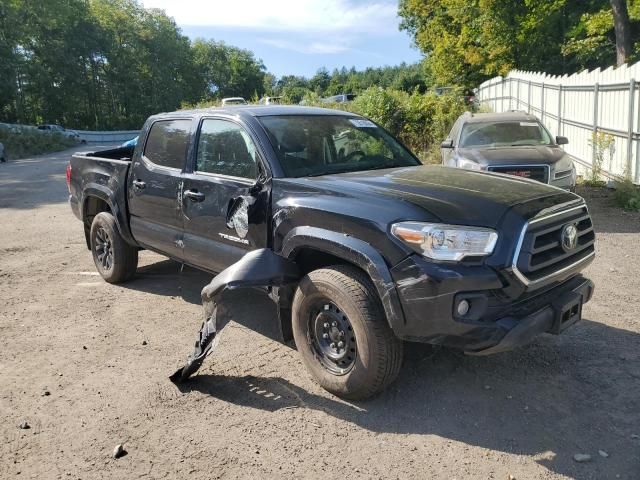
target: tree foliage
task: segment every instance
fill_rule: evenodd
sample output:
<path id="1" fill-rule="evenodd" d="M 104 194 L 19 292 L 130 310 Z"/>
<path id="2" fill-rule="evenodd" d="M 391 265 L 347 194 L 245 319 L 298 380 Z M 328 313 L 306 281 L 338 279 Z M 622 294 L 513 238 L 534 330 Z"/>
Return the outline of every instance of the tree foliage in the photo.
<path id="1" fill-rule="evenodd" d="M 184 102 L 190 103 L 227 94 L 250 96 L 263 91 L 264 65 L 249 52 L 219 43 L 199 41 L 192 43 L 162 10 L 142 8 L 136 0 L 50 0 L 34 2 L 29 0 L 4 0 L 0 5 L 0 120 L 24 123 L 54 122 L 77 128 L 139 128 L 148 115 L 161 111 L 174 110 Z"/>
<path id="2" fill-rule="evenodd" d="M 321 68 L 310 79 L 300 76 L 286 75 L 272 82 L 267 89 L 267 94 L 283 96 L 290 103 L 297 103 L 305 98 L 325 97 L 348 93 L 353 94 L 358 94 L 373 86 L 410 92 L 417 90 L 423 92 L 429 88 L 430 84 L 429 76 L 420 63 L 410 64 L 402 63 L 396 66 L 372 67 L 359 71 L 353 67 L 349 69 L 345 67 L 334 69 L 331 73 L 325 68 Z"/>
<path id="3" fill-rule="evenodd" d="M 425 53 L 427 65 L 435 82 L 441 85 L 456 84 L 472 87 L 489 77 L 506 74 L 512 68 L 541 71 L 553 74 L 567 73 L 586 68 L 603 67 L 615 64 L 616 56 L 614 23 L 610 0 L 400 0 L 399 13 L 402 19 L 401 27 L 411 33 L 418 47 Z M 633 42 L 640 42 L 640 0 L 627 0 Z M 636 55 L 640 50 L 636 44 Z"/>

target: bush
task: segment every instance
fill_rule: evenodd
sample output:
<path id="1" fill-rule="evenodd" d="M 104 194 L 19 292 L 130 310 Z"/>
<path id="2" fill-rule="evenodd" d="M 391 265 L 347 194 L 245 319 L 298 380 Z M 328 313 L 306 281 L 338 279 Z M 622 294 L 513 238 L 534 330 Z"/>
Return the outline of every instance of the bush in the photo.
<path id="1" fill-rule="evenodd" d="M 28 129 L 0 129 L 0 141 L 4 146 L 6 159 L 17 159 L 40 154 L 58 151 L 77 145 L 75 141 L 59 133 L 47 133 L 36 130 Z"/>
<path id="2" fill-rule="evenodd" d="M 629 178 L 626 178 L 616 181 L 615 188 L 614 199 L 617 205 L 627 210 L 634 211 L 640 211 L 640 190 Z"/>
<path id="3" fill-rule="evenodd" d="M 610 165 L 615 151 L 615 138 L 611 135 L 604 132 L 594 132 L 589 142 L 594 150 L 594 156 L 591 168 L 588 177 L 585 181 L 586 184 L 592 186 L 604 186 L 606 183 L 601 178 L 605 156 L 608 155 Z"/>

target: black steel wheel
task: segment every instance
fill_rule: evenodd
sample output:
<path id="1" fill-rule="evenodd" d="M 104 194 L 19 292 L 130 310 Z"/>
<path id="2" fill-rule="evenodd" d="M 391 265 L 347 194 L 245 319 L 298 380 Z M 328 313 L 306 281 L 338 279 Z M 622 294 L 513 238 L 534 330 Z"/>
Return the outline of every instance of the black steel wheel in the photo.
<path id="1" fill-rule="evenodd" d="M 309 320 L 309 340 L 319 360 L 325 368 L 335 375 L 343 375 L 349 372 L 354 366 L 357 355 L 357 346 L 355 334 L 347 316 L 330 299 L 319 299 L 315 306 L 311 308 L 311 314 Z"/>

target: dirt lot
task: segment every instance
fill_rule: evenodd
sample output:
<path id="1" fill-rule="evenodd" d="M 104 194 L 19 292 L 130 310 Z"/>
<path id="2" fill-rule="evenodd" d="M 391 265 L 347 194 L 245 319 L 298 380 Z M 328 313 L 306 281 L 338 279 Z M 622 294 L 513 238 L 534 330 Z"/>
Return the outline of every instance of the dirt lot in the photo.
<path id="1" fill-rule="evenodd" d="M 525 349 L 488 358 L 476 358 L 419 345 L 409 346 L 400 379 L 383 395 L 369 402 L 348 403 L 329 395 L 312 382 L 294 349 L 274 341 L 273 308 L 266 298 L 237 312 L 214 357 L 208 360 L 198 377 L 181 393 L 167 378 L 188 354 L 202 315 L 198 295 L 208 276 L 144 251 L 136 280 L 121 286 L 108 285 L 97 276 L 78 222 L 67 207 L 64 168 L 69 152 L 0 165 L 0 425 L 0 478 L 269 478 L 311 478 L 328 477 L 373 478 L 522 479 L 546 478 L 640 479 L 640 278 L 640 216 L 615 210 L 600 191 L 587 196 L 598 232 L 598 257 L 587 273 L 596 283 L 595 299 L 584 308 L 584 321 L 560 336 L 543 336 Z M 122 442 L 129 454 L 115 461 L 111 451 Z M 591 461 L 578 464 L 572 457 L 577 453 L 590 453 Z M 17 428 L 26 419 L 31 429 Z"/>

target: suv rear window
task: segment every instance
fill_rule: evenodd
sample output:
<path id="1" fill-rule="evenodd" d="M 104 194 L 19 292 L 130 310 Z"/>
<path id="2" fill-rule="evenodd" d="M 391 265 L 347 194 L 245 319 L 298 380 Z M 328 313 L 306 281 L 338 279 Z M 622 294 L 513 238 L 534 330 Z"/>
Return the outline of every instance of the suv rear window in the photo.
<path id="1" fill-rule="evenodd" d="M 145 146 L 144 155 L 148 160 L 159 166 L 182 169 L 184 165 L 189 138 L 191 123 L 190 119 L 179 120 L 168 120 L 155 122 L 152 126 Z"/>

